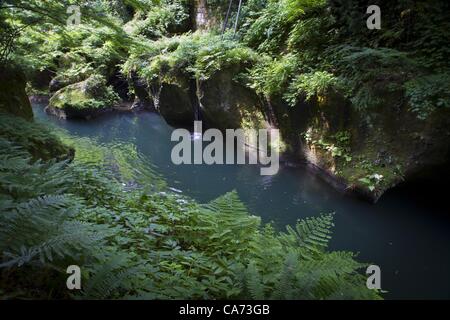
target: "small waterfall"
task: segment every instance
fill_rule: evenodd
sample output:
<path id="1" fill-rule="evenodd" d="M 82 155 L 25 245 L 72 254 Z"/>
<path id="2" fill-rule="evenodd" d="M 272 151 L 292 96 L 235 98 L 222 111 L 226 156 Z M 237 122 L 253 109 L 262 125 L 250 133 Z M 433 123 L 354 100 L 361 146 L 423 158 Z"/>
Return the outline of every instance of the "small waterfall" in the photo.
<path id="1" fill-rule="evenodd" d="M 196 98 L 193 104 L 194 112 L 194 120 L 196 121 L 200 121 L 202 117 L 201 116 L 201 110 L 203 109 L 202 100 L 204 93 L 201 89 L 201 83 L 199 79 L 197 78 L 196 77 L 195 84 L 195 94 Z"/>

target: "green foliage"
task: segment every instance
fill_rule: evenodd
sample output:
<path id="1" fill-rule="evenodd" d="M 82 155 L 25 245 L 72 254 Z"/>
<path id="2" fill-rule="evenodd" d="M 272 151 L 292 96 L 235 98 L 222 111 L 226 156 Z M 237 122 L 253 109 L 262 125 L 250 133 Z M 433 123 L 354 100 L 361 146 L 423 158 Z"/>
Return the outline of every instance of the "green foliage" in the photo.
<path id="1" fill-rule="evenodd" d="M 316 51 L 319 55 L 321 50 L 325 49 L 328 44 L 332 43 L 333 39 L 332 35 L 327 33 L 329 30 L 333 21 L 332 17 L 326 15 L 321 16 L 315 16 L 305 19 L 299 19 L 298 23 L 295 24 L 289 33 L 288 44 L 288 49 L 297 52 L 306 51 Z"/>
<path id="2" fill-rule="evenodd" d="M 443 61 L 448 49 L 446 31 L 446 17 L 442 14 L 448 6 L 444 1 L 438 1 L 434 4 L 423 1 L 413 3 L 406 1 L 394 1 L 383 15 L 383 28 L 379 31 L 368 31 L 365 25 L 366 4 L 357 0 L 347 0 L 344 4 L 333 1 L 326 3 L 319 1 L 269 1 L 263 8 L 259 7 L 253 12 L 248 13 L 244 27 L 243 42 L 262 53 L 266 53 L 272 56 L 272 60 L 265 59 L 250 71 L 250 86 L 267 97 L 283 97 L 291 105 L 314 96 L 324 94 L 330 89 L 348 98 L 356 109 L 366 110 L 385 103 L 385 97 L 395 92 L 398 97 L 405 96 L 403 88 L 406 81 L 412 110 L 416 112 L 422 107 L 422 119 L 438 107 L 430 86 L 419 80 L 410 81 L 414 77 L 429 79 L 439 78 L 438 74 L 445 74 L 448 67 L 448 61 Z M 438 105 L 444 105 L 448 99 L 444 93 Z M 428 104 L 420 101 L 427 100 Z"/>
<path id="3" fill-rule="evenodd" d="M 69 30 L 64 31 L 60 29 L 53 30 L 48 33 L 44 33 L 40 30 L 28 29 L 19 41 L 19 47 L 15 53 L 16 59 L 26 72 L 29 78 L 33 79 L 34 74 L 39 71 L 48 70 L 54 70 L 56 73 L 55 77 L 63 86 L 84 80 L 94 73 L 100 74 L 108 78 L 116 72 L 116 65 L 125 59 L 128 48 L 128 42 L 116 37 L 116 34 L 108 28 L 80 25 L 79 27 Z M 34 48 L 32 52 L 29 47 Z"/>
<path id="4" fill-rule="evenodd" d="M 448 12 L 449 8 L 448 2 L 442 1 L 425 1 L 417 4 L 415 9 L 412 14 L 417 21 L 411 33 L 415 37 L 411 37 L 411 41 L 408 45 L 408 49 L 411 50 L 419 65 L 425 68 L 438 72 L 442 72 L 450 67 L 448 59 L 450 52 L 449 41 L 450 43 L 450 37 L 447 31 L 450 27 L 450 23 L 447 17 L 442 13 Z"/>
<path id="5" fill-rule="evenodd" d="M 73 152 L 73 150 L 63 144 L 53 135 L 48 132 L 45 127 L 37 124 L 34 124 L 22 118 L 13 116 L 8 114 L 0 113 L 0 136 L 1 136 L 28 151 L 35 160 L 40 159 L 49 160 L 53 158 L 65 159 L 70 157 Z"/>
<path id="6" fill-rule="evenodd" d="M 150 4 L 147 10 L 138 10 L 132 21 L 131 21 L 124 26 L 125 30 L 131 34 L 137 36 L 143 36 L 148 39 L 155 40 L 159 38 L 176 34 L 187 32 L 190 26 L 189 5 L 188 0 L 164 0 L 157 4 Z"/>
<path id="7" fill-rule="evenodd" d="M 400 91 L 404 82 L 409 78 L 414 67 L 414 62 L 409 59 L 406 53 L 397 50 L 385 48 L 362 48 L 347 46 L 339 46 L 331 50 L 331 57 L 338 61 L 336 65 L 341 75 L 342 82 L 343 93 L 352 101 L 353 105 L 356 109 L 368 109 L 383 102 L 383 93 L 389 92 Z"/>
<path id="8" fill-rule="evenodd" d="M 311 129 L 310 129 L 302 135 L 305 140 L 308 144 L 312 145 L 328 152 L 334 158 L 341 158 L 348 162 L 352 161 L 352 156 L 350 155 L 351 147 L 350 148 L 351 137 L 350 133 L 346 131 L 340 131 L 335 134 L 324 137 L 324 134 L 318 130 Z"/>
<path id="9" fill-rule="evenodd" d="M 93 74 L 84 81 L 67 86 L 56 92 L 54 96 L 53 95 L 48 104 L 52 107 L 60 109 L 73 109 L 77 110 L 90 109 L 98 109 L 109 108 L 119 101 L 119 97 L 113 90 L 111 86 L 108 86 L 104 77 L 98 74 Z"/>
<path id="10" fill-rule="evenodd" d="M 406 95 L 408 97 L 412 111 L 415 112 L 420 119 L 425 119 L 435 110 L 441 108 L 450 108 L 450 89 L 448 85 L 450 78 L 449 74 L 445 73 L 446 74 L 435 74 L 423 77 L 413 79 L 405 83 Z"/>
<path id="11" fill-rule="evenodd" d="M 292 79 L 298 63 L 296 57 L 292 55 L 284 55 L 279 60 L 275 59 L 266 58 L 249 70 L 249 87 L 253 88 L 258 93 L 268 97 L 275 96 L 279 96 L 283 94 L 287 85 Z"/>
<path id="12" fill-rule="evenodd" d="M 146 80 L 151 96 L 160 91 L 162 83 L 182 82 L 187 79 L 205 80 L 210 78 L 215 72 L 236 66 L 232 71 L 240 79 L 246 79 L 249 86 L 268 99 L 273 97 L 282 98 L 290 105 L 318 96 L 327 95 L 331 90 L 348 98 L 356 109 L 365 110 L 382 105 L 391 93 L 408 98 L 411 104 L 410 108 L 423 119 L 449 100 L 445 96 L 438 101 L 431 96 L 442 93 L 416 78 L 433 79 L 448 73 L 448 20 L 444 13 L 449 10 L 446 1 L 417 1 L 397 0 L 390 2 L 383 16 L 383 30 L 367 30 L 365 23 L 367 3 L 357 0 L 347 0 L 343 3 L 320 0 L 253 0 L 244 2 L 237 37 L 225 33 L 223 38 L 215 34 L 215 30 L 192 33 L 190 13 L 192 3 L 186 0 L 135 0 L 106 2 L 102 0 L 90 2 L 79 0 L 85 18 L 77 28 L 65 28 L 61 12 L 68 2 L 6 1 L 6 6 L 0 10 L 4 32 L 0 34 L 0 41 L 7 43 L 12 36 L 14 44 L 3 50 L 25 69 L 29 79 L 34 80 L 44 69 L 55 73 L 55 80 L 63 87 L 86 79 L 93 74 L 100 74 L 109 79 L 117 76 L 118 65 L 129 78 L 139 77 Z M 212 17 L 220 22 L 227 8 L 228 1 L 217 0 L 208 2 Z M 17 14 L 12 8 L 13 3 L 18 6 Z M 241 73 L 248 68 L 248 74 Z"/>
<path id="13" fill-rule="evenodd" d="M 284 0 L 280 1 L 269 1 L 268 5 L 260 12 L 258 13 L 257 18 L 252 18 L 252 14 L 246 23 L 250 25 L 244 36 L 244 42 L 253 48 L 255 48 L 259 51 L 271 54 L 275 54 L 285 47 L 284 43 L 288 37 L 291 29 L 296 23 L 306 15 L 311 14 L 325 5 L 325 1 L 321 0 L 307 0 L 303 1 L 293 0 Z"/>
<path id="14" fill-rule="evenodd" d="M 377 186 L 382 182 L 383 178 L 383 176 L 379 174 L 372 174 L 365 177 L 358 179 L 359 182 L 363 183 L 370 191 L 374 191 Z"/>
<path id="15" fill-rule="evenodd" d="M 250 49 L 235 41 L 227 40 L 222 40 L 220 36 L 210 34 L 206 35 L 199 33 L 195 33 L 167 39 L 163 38 L 162 40 L 152 43 L 150 50 L 142 52 L 139 50 L 129 58 L 122 68 L 123 73 L 130 76 L 135 72 L 141 77 L 151 83 L 154 81 L 167 82 L 169 83 L 175 80 L 178 76 L 183 75 L 193 79 L 206 80 L 212 76 L 215 72 L 234 66 L 241 66 L 241 68 L 251 64 L 257 59 L 257 55 Z"/>
<path id="16" fill-rule="evenodd" d="M 287 92 L 284 97 L 287 102 L 293 107 L 298 101 L 300 97 L 307 101 L 314 97 L 320 96 L 324 96 L 333 88 L 339 88 L 339 81 L 334 75 L 327 72 L 321 71 L 317 71 L 313 73 L 302 74 L 295 78 L 293 82 L 290 85 Z"/>
<path id="17" fill-rule="evenodd" d="M 12 58 L 15 60 L 25 60 L 24 53 L 38 65 L 39 60 L 33 60 L 37 55 L 35 51 L 33 55 L 26 54 L 34 44 L 37 51 L 46 54 L 57 54 L 51 50 L 44 50 L 45 47 L 55 45 L 51 38 L 55 39 L 55 33 L 57 39 L 66 39 L 71 36 L 65 32 L 74 33 L 79 33 L 80 26 L 76 26 L 72 28 L 66 26 L 67 8 L 71 5 L 78 5 L 81 9 L 84 26 L 90 25 L 92 31 L 96 27 L 100 28 L 106 26 L 113 38 L 120 42 L 125 46 L 129 43 L 129 39 L 122 30 L 117 20 L 112 16 L 106 16 L 103 14 L 102 7 L 92 3 L 86 0 L 48 1 L 30 0 L 32 1 L 12 0 L 4 0 L 0 9 L 0 20 L 5 21 L 8 27 L 4 29 L 12 28 L 19 31 L 12 39 L 17 50 Z M 6 42 L 2 47 L 12 47 L 11 42 Z M 10 54 L 14 50 L 6 49 Z M 43 44 L 45 44 L 44 48 L 39 47 Z M 19 41 L 23 43 L 15 44 Z M 0 52 L 5 50 L 1 48 Z M 38 39 L 38 43 L 34 42 Z"/>
<path id="18" fill-rule="evenodd" d="M 253 253 L 254 257 L 247 266 L 240 266 L 243 291 L 242 297 L 250 296 L 255 299 L 308 299 L 348 298 L 355 293 L 360 298 L 369 298 L 371 294 L 365 290 L 357 289 L 351 293 L 350 288 L 354 286 L 347 282 L 351 277 L 355 280 L 354 284 L 358 282 L 355 271 L 363 266 L 353 259 L 353 254 L 346 252 L 335 252 L 324 255 L 324 251 L 330 238 L 330 229 L 332 225 L 332 215 L 325 215 L 317 218 L 307 219 L 298 223 L 295 228 L 288 227 L 287 232 L 277 236 L 270 226 L 265 227 L 258 241 L 258 245 Z"/>
<path id="19" fill-rule="evenodd" d="M 3 296 L 21 298 L 175 298 L 179 299 L 232 298 L 284 298 L 288 299 L 315 298 L 379 298 L 377 293 L 366 288 L 364 278 L 358 271 L 363 265 L 355 261 L 351 253 L 327 252 L 326 248 L 331 234 L 332 215 L 306 219 L 283 233 L 276 233 L 270 225 L 261 227 L 260 219 L 250 215 L 235 190 L 203 206 L 183 196 L 166 192 L 148 192 L 151 181 L 126 189 L 122 184 L 122 178 L 102 163 L 91 164 L 77 159 L 74 163 L 33 161 L 27 151 L 2 136 L 0 140 L 0 203 L 2 214 L 0 218 L 0 280 Z M 71 296 L 65 288 L 65 268 L 73 263 L 81 266 L 83 290 Z"/>
<path id="20" fill-rule="evenodd" d="M 143 5 L 139 1 L 131 0 L 133 1 L 121 0 L 100 0 L 99 6 L 100 6 L 102 11 L 106 11 L 107 14 L 111 16 L 116 17 L 120 19 L 124 22 L 129 21 L 132 17 L 132 12 Z"/>
<path id="21" fill-rule="evenodd" d="M 204 205 L 165 190 L 167 186 L 131 145 L 100 145 L 91 140 L 73 138 L 58 134 L 77 151 L 74 162 L 50 160 L 69 158 L 71 151 L 40 126 L 10 116 L 0 115 L 0 272 L 1 294 L 10 297 L 68 298 L 65 286 L 65 267 L 70 264 L 82 265 L 84 289 L 76 298 L 218 298 L 289 299 L 378 298 L 377 293 L 366 289 L 359 270 L 362 266 L 351 253 L 326 251 L 331 232 L 332 214 L 306 219 L 280 233 L 250 214 L 234 191 Z M 53 99 L 59 107 L 102 108 L 117 102 L 117 96 L 107 84 L 120 66 L 125 76 L 145 79 L 149 87 L 184 80 L 205 81 L 219 71 L 228 69 L 237 74 L 248 68 L 246 79 L 249 86 L 267 99 L 281 98 L 291 105 L 335 92 L 347 97 L 358 110 L 365 110 L 383 104 L 385 95 L 392 92 L 409 99 L 410 109 L 424 120 L 437 109 L 449 107 L 448 74 L 448 1 L 395 1 L 383 13 L 383 30 L 368 31 L 364 24 L 366 4 L 357 0 L 334 1 L 314 0 L 250 0 L 245 2 L 237 38 L 219 36 L 213 32 L 191 32 L 189 0 L 68 1 L 5 0 L 0 8 L 0 64 L 10 59 L 24 68 L 30 80 L 42 71 L 50 71 L 64 88 Z M 305 140 L 326 151 L 335 159 L 351 163 L 349 132 L 340 132 L 325 138 L 320 133 L 306 132 Z M 373 191 L 389 179 L 385 173 L 361 161 L 363 167 L 353 180 Z M 83 22 L 75 28 L 65 27 L 66 8 L 69 3 L 82 5 Z M 223 13 L 227 0 L 208 1 Z"/>

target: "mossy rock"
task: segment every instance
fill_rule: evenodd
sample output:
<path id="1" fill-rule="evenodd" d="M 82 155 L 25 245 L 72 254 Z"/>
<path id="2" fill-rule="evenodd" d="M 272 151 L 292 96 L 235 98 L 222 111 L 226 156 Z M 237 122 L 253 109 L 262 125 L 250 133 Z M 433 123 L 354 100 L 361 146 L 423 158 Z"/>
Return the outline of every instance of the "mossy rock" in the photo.
<path id="1" fill-rule="evenodd" d="M 59 90 L 52 96 L 46 109 L 47 112 L 54 114 L 62 118 L 91 118 L 107 111 L 112 110 L 112 107 L 118 103 L 119 99 L 117 95 L 113 90 L 112 87 L 106 85 L 106 81 L 104 77 L 95 74 L 83 81 L 69 85 Z"/>
<path id="2" fill-rule="evenodd" d="M 70 78 L 66 76 L 62 75 L 58 75 L 52 79 L 51 80 L 49 84 L 49 88 L 48 89 L 50 93 L 53 93 L 69 85 L 79 82 L 83 80 L 83 77 L 79 76 L 78 76 L 74 78 Z"/>
<path id="3" fill-rule="evenodd" d="M 178 76 L 172 83 L 163 85 L 160 96 L 159 107 L 159 111 L 168 123 L 178 126 L 192 126 L 197 111 L 199 119 L 203 121 L 205 128 L 231 129 L 244 128 L 258 128 L 260 129 L 268 127 L 267 117 L 265 113 L 263 104 L 255 92 L 249 89 L 233 80 L 234 76 L 239 72 L 239 65 L 216 72 L 210 79 L 203 81 L 196 81 L 183 76 Z"/>
<path id="4" fill-rule="evenodd" d="M 0 67 L 0 111 L 15 115 L 29 120 L 33 118 L 32 108 L 25 90 L 26 84 L 25 75 L 18 69 L 11 67 Z"/>
<path id="5" fill-rule="evenodd" d="M 221 129 L 235 129 L 244 127 L 251 127 L 259 129 L 266 127 L 263 102 L 258 98 L 255 92 L 232 80 L 240 70 L 240 66 L 234 66 L 221 71 L 216 72 L 211 78 L 201 83 L 198 91 L 199 99 L 201 103 L 201 111 L 203 119 L 209 127 Z"/>
<path id="6" fill-rule="evenodd" d="M 175 126 L 192 127 L 195 116 L 195 106 L 197 102 L 195 100 L 195 95 L 193 96 L 192 90 L 188 87 L 182 86 L 175 84 L 165 84 L 162 88 L 160 98 L 159 111 L 166 121 L 168 123 Z"/>
<path id="7" fill-rule="evenodd" d="M 430 168 L 444 165 L 450 161 L 450 112 L 447 108 L 438 110 L 425 121 L 418 119 L 416 114 L 409 111 L 410 107 L 402 101 L 400 94 L 385 92 L 383 96 L 386 103 L 370 109 L 362 110 L 356 110 L 340 96 L 328 95 L 323 103 L 317 103 L 306 118 L 304 133 L 308 133 L 310 139 L 304 139 L 301 154 L 309 164 L 314 166 L 326 174 L 328 180 L 334 179 L 341 185 L 344 192 L 357 195 L 372 202 L 376 202 L 386 191 L 404 181 L 408 181 L 419 175 L 426 173 Z M 345 143 L 336 138 L 339 134 L 346 132 L 350 139 Z"/>
<path id="8" fill-rule="evenodd" d="M 139 78 L 136 74 L 132 74 L 130 83 L 133 88 L 135 99 L 134 103 L 135 107 L 141 107 L 152 111 L 159 112 L 169 125 L 187 127 L 192 127 L 195 116 L 195 110 L 198 103 L 195 91 L 196 93 L 195 81 L 183 75 L 179 75 L 170 83 L 163 83 L 160 91 L 158 104 L 156 107 L 154 100 L 149 94 L 150 90 L 146 81 Z"/>
<path id="9" fill-rule="evenodd" d="M 53 93 L 69 85 L 80 82 L 86 79 L 95 73 L 93 69 L 89 64 L 74 58 L 69 66 L 65 65 L 70 62 L 63 62 L 60 71 L 54 76 L 48 84 L 47 82 L 49 92 Z"/>
<path id="10" fill-rule="evenodd" d="M 33 122 L 33 114 L 30 102 L 25 92 L 26 80 L 24 74 L 19 70 L 11 67 L 7 68 L 4 67 L 0 69 L 0 136 L 16 143 L 28 151 L 32 156 L 36 160 L 40 159 L 44 160 L 57 159 L 72 159 L 75 151 L 61 143 L 58 138 L 51 134 L 47 128 Z"/>

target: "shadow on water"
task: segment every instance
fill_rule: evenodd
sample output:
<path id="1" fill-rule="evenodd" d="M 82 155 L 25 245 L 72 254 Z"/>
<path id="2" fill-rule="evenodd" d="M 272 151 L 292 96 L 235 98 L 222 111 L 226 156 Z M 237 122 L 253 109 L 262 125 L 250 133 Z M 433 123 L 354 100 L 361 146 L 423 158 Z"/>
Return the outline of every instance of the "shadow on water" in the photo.
<path id="1" fill-rule="evenodd" d="M 319 178 L 303 168 L 282 167 L 276 176 L 261 176 L 258 167 L 249 165 L 181 166 L 173 165 L 170 158 L 171 150 L 175 143 L 170 141 L 172 130 L 161 117 L 153 113 L 143 112 L 135 114 L 115 113 L 94 121 L 64 121 L 47 116 L 42 110 L 42 106 L 34 106 L 36 118 L 45 123 L 52 123 L 67 130 L 71 135 L 93 138 L 103 144 L 133 143 L 138 152 L 162 174 L 170 186 L 177 189 L 201 202 L 206 202 L 235 188 L 253 214 L 260 216 L 264 222 L 272 222 L 280 231 L 288 224 L 294 224 L 299 219 L 328 212 L 335 212 L 335 223 L 334 236 L 330 244 L 330 250 L 350 250 L 359 253 L 359 259 L 379 265 L 382 273 L 382 288 L 390 292 L 384 297 L 393 299 L 412 298 L 450 298 L 450 224 L 445 185 L 421 181 L 402 185 L 390 191 L 375 205 L 356 199 L 342 196 Z M 449 181 L 443 178 L 439 181 Z"/>

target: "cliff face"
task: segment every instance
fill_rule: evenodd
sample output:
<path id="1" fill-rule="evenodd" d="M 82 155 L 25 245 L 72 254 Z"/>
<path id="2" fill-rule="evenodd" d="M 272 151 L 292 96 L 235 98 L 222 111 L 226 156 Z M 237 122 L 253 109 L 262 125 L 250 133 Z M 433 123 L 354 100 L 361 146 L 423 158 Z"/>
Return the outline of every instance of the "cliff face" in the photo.
<path id="1" fill-rule="evenodd" d="M 408 181 L 418 176 L 426 177 L 437 168 L 449 162 L 450 158 L 450 110 L 446 109 L 437 110 L 428 120 L 420 120 L 410 111 L 408 104 L 400 103 L 401 99 L 394 95 L 390 96 L 387 103 L 370 110 L 355 110 L 350 103 L 341 97 L 331 94 L 315 104 L 302 103 L 292 109 L 280 103 L 275 102 L 274 107 L 282 134 L 289 147 L 289 152 L 295 159 L 304 161 L 330 183 L 343 192 L 360 196 L 375 203 L 387 190 L 404 181 Z"/>
<path id="2" fill-rule="evenodd" d="M 254 91 L 235 81 L 233 79 L 242 67 L 236 65 L 217 72 L 207 80 L 199 81 L 183 76 L 179 76 L 170 84 L 162 84 L 161 91 L 158 97 L 158 107 L 156 108 L 153 98 L 149 96 L 148 90 L 141 90 L 138 99 L 145 102 L 144 107 L 153 111 L 157 109 L 169 124 L 174 126 L 191 127 L 195 119 L 203 120 L 205 127 L 222 129 L 233 128 L 265 128 L 270 127 L 264 103 Z M 135 92 L 139 90 L 139 85 L 135 85 Z M 143 83 L 138 81 L 134 83 Z"/>

